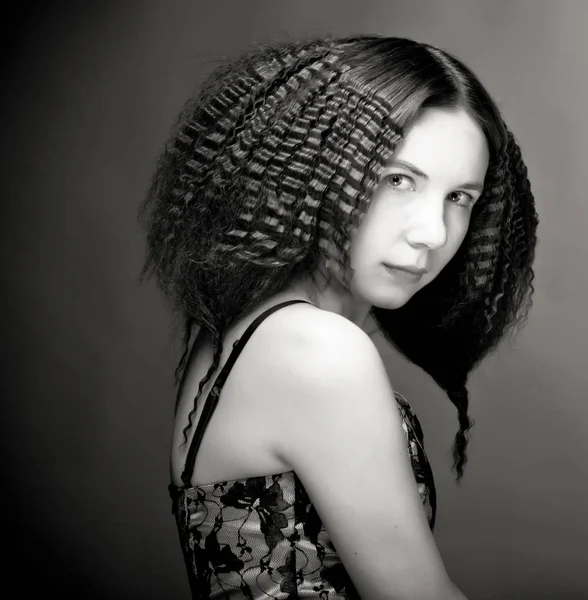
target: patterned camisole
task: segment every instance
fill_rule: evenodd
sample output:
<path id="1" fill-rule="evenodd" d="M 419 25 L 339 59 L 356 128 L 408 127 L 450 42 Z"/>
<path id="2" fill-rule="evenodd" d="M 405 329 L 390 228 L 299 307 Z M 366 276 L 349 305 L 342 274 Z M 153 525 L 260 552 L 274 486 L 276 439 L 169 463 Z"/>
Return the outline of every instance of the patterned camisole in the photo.
<path id="1" fill-rule="evenodd" d="M 183 487 L 168 485 L 193 599 L 219 599 L 236 600 L 285 599 L 293 600 L 299 598 L 323 600 L 360 599 L 310 498 L 295 471 L 194 486 L 190 482 L 197 452 L 207 425 L 216 407 L 223 384 L 244 346 L 262 320 L 280 308 L 304 300 L 293 300 L 274 305 L 254 320 L 234 347 L 207 399 L 190 446 L 182 476 Z M 423 433 L 418 419 L 405 398 L 396 392 L 397 405 L 402 417 L 403 427 L 416 481 L 431 530 L 435 527 L 436 497 L 433 475 L 423 447 Z"/>

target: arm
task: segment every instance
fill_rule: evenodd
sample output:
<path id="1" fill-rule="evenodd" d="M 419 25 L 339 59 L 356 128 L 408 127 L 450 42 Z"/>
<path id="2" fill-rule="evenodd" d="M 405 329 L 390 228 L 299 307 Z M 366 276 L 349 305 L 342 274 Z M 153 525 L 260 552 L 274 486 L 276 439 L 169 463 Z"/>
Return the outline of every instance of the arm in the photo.
<path id="1" fill-rule="evenodd" d="M 376 347 L 363 331 L 339 315 L 306 311 L 303 316 L 305 323 L 297 323 L 295 339 L 288 340 L 288 332 L 280 337 L 285 341 L 274 347 L 279 335 L 272 334 L 274 348 L 263 370 L 282 423 L 288 423 L 275 451 L 298 475 L 318 511 L 344 565 L 361 597 L 367 600 L 466 600 L 464 596 L 449 578 L 428 525 L 409 459 L 401 419 L 386 370 Z"/>

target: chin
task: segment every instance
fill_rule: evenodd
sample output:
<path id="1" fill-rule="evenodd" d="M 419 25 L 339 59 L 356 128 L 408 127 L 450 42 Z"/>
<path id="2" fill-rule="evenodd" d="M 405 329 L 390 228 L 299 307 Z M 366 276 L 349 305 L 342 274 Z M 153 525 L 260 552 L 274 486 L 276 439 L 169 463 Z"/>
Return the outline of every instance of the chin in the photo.
<path id="1" fill-rule="evenodd" d="M 372 305 L 384 309 L 389 310 L 393 310 L 401 308 L 411 299 L 414 294 L 402 294 L 392 295 L 388 294 L 387 296 L 374 298 Z"/>

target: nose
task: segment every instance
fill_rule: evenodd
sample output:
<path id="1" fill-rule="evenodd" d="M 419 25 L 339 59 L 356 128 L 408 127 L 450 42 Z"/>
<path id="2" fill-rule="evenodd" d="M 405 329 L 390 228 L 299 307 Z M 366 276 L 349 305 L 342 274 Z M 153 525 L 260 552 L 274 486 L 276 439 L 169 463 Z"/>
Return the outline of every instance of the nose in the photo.
<path id="1" fill-rule="evenodd" d="M 444 246 L 447 241 L 447 228 L 445 222 L 445 202 L 438 199 L 424 200 L 417 209 L 417 213 L 413 215 L 412 223 L 407 232 L 407 240 L 413 247 L 425 247 L 431 250 L 435 250 Z"/>

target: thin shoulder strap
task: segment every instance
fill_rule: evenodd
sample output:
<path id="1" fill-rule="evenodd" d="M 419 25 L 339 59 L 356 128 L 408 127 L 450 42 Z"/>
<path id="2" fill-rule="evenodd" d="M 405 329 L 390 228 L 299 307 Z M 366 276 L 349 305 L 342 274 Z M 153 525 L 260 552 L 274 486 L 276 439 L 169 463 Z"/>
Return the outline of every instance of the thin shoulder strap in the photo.
<path id="1" fill-rule="evenodd" d="M 248 340 L 259 325 L 264 319 L 277 310 L 291 304 L 303 302 L 313 304 L 305 300 L 291 300 L 285 302 L 279 303 L 269 308 L 256 318 L 247 328 L 242 337 L 233 344 L 233 349 L 226 363 L 220 373 L 215 383 L 206 400 L 205 404 L 189 449 L 184 470 L 181 477 L 182 481 L 187 488 L 191 486 L 190 481 L 192 477 L 196 455 L 201 443 L 204 433 L 218 402 L 220 392 L 229 374 L 231 369 Z"/>

